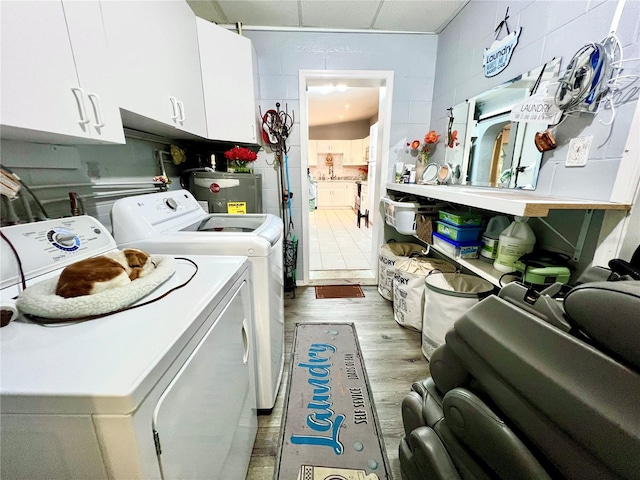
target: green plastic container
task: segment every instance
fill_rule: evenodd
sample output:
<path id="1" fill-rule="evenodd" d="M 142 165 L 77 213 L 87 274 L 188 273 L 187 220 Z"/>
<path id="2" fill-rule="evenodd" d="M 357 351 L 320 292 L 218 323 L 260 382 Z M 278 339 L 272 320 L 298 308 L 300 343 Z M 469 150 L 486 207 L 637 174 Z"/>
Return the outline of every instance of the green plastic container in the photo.
<path id="1" fill-rule="evenodd" d="M 453 211 L 449 212 L 441 210 L 439 212 L 439 219 L 452 225 L 461 226 L 480 226 L 482 222 L 482 216 L 477 213 L 461 211 Z"/>

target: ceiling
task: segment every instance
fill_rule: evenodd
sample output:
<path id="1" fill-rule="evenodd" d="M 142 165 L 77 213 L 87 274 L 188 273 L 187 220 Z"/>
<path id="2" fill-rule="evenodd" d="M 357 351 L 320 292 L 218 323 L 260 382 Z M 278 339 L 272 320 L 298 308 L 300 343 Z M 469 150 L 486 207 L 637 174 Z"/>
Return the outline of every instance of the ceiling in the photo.
<path id="1" fill-rule="evenodd" d="M 415 32 L 433 34 L 441 32 L 469 0 L 186 0 L 197 16 L 233 29 L 240 22 L 244 30 L 314 30 L 376 32 Z M 309 92 L 309 126 L 316 126 L 368 119 L 377 114 L 378 106 L 378 89 L 360 87 L 320 92 L 311 88 Z"/>
<path id="2" fill-rule="evenodd" d="M 240 22 L 246 29 L 260 27 L 301 28 L 318 28 L 336 30 L 358 30 L 439 33 L 469 0 L 187 0 L 195 14 L 200 17 L 221 25 L 234 25 Z"/>
<path id="3" fill-rule="evenodd" d="M 326 87 L 309 87 L 308 98 L 308 121 L 309 127 L 368 119 L 377 115 L 379 100 L 379 88 L 365 87 L 348 88 L 342 91 L 334 89 L 330 91 L 323 90 Z"/>

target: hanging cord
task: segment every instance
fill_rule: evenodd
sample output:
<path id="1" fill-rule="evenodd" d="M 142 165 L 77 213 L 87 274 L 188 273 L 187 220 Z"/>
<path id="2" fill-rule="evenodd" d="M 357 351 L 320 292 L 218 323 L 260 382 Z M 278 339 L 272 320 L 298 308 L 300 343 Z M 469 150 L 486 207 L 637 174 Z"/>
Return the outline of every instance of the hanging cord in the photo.
<path id="1" fill-rule="evenodd" d="M 41 218 L 44 220 L 49 218 L 49 216 L 43 205 L 38 198 L 28 186 L 22 181 L 18 175 L 17 175 L 11 170 L 5 166 L 1 168 L 10 174 L 20 183 L 21 187 L 25 189 L 30 195 L 39 208 L 44 218 Z"/>
<path id="2" fill-rule="evenodd" d="M 19 278 L 21 282 L 22 290 L 26 289 L 26 281 L 23 269 L 21 260 L 14 246 L 10 240 L 0 231 L 0 235 L 2 239 L 4 239 L 11 249 L 17 262 L 19 274 Z"/>
<path id="3" fill-rule="evenodd" d="M 158 297 L 146 301 L 142 303 L 121 308 L 112 312 L 102 314 L 85 316 L 81 317 L 64 319 L 51 319 L 39 317 L 34 315 L 24 314 L 24 316 L 34 323 L 45 327 L 58 326 L 67 326 L 91 320 L 102 318 L 122 312 L 136 309 L 156 302 L 166 297 L 170 294 L 184 287 L 191 282 L 197 273 L 199 268 L 197 264 L 190 259 L 183 257 L 175 257 L 176 260 L 183 260 L 190 263 L 195 267 L 193 272 L 189 278 L 181 284 L 174 287 Z"/>

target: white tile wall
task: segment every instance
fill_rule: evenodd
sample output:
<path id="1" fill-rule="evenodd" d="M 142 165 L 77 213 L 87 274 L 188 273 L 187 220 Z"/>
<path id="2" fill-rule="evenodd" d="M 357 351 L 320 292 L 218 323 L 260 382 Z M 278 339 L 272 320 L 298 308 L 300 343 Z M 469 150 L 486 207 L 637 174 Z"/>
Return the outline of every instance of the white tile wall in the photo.
<path id="1" fill-rule="evenodd" d="M 253 31 L 245 30 L 244 34 L 253 41 L 257 56 L 260 86 L 259 104 L 264 112 L 275 107 L 275 102 L 286 103 L 296 114 L 296 122 L 287 143 L 291 147 L 289 172 L 293 191 L 294 223 L 301 237 L 301 210 L 300 177 L 299 170 L 294 172 L 300 156 L 300 132 L 298 80 L 299 70 L 393 70 L 395 83 L 392 113 L 391 144 L 406 144 L 407 137 L 420 138 L 431 128 L 431 110 L 427 104 L 431 102 L 434 80 L 438 39 L 435 35 L 298 32 Z M 268 197 L 272 195 L 277 196 L 277 190 L 273 188 L 264 192 L 263 204 L 277 210 L 278 200 Z M 257 172 L 262 172 L 272 160 L 272 155 L 261 155 L 255 166 Z M 304 239 L 300 238 L 299 251 L 302 251 Z"/>

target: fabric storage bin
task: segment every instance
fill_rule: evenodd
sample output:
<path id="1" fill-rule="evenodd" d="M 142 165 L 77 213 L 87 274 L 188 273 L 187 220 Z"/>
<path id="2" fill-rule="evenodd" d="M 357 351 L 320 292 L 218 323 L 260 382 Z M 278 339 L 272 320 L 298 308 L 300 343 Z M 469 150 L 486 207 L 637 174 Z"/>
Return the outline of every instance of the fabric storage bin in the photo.
<path id="1" fill-rule="evenodd" d="M 479 252 L 483 245 L 483 241 L 463 242 L 458 242 L 435 232 L 433 234 L 433 245 L 444 253 L 453 258 L 473 259 L 478 258 Z"/>
<path id="2" fill-rule="evenodd" d="M 461 242 L 478 241 L 482 227 L 468 226 L 457 226 L 441 221 L 437 221 L 437 233 L 456 241 Z"/>
<path id="3" fill-rule="evenodd" d="M 382 297 L 393 302 L 393 279 L 395 272 L 394 264 L 399 259 L 413 255 L 426 254 L 426 249 L 422 246 L 414 243 L 398 242 L 390 242 L 381 246 L 379 251 L 378 274 L 378 291 Z"/>
<path id="4" fill-rule="evenodd" d="M 425 257 L 415 257 L 413 258 L 403 258 L 396 261 L 393 285 L 393 302 L 394 318 L 399 325 L 417 331 L 422 331 L 422 326 L 424 303 L 424 287 L 425 277 L 434 271 L 447 272 L 455 272 L 457 267 L 444 260 Z"/>
<path id="5" fill-rule="evenodd" d="M 385 206 L 385 220 L 387 224 L 394 227 L 399 233 L 407 235 L 416 235 L 416 215 L 434 213 L 439 209 L 441 204 L 425 205 L 418 203 L 412 202 L 394 201 L 387 197 L 381 199 Z"/>
<path id="6" fill-rule="evenodd" d="M 462 226 L 480 226 L 482 223 L 482 216 L 477 213 L 461 211 L 449 211 L 439 210 L 439 219 L 445 222 L 453 225 Z"/>
<path id="7" fill-rule="evenodd" d="M 433 243 L 433 234 L 435 223 L 436 216 L 421 214 L 416 214 L 416 236 L 421 240 L 430 245 L 434 244 Z"/>
<path id="8" fill-rule="evenodd" d="M 425 278 L 423 321 L 422 336 L 422 353 L 429 360 L 434 350 L 445 342 L 445 333 L 453 326 L 455 321 L 474 305 L 493 292 L 494 286 L 489 282 L 477 276 L 459 273 L 434 273 Z"/>

